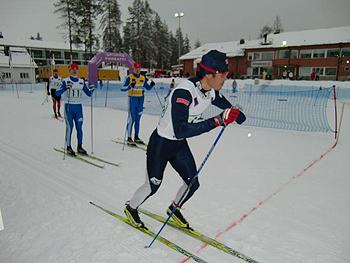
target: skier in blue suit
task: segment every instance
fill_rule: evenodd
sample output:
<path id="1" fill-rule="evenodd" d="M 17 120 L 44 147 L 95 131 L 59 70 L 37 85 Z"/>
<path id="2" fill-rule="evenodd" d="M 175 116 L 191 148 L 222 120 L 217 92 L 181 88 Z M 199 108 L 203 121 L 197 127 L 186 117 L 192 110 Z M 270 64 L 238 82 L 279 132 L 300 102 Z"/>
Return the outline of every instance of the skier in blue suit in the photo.
<path id="1" fill-rule="evenodd" d="M 64 93 L 65 108 L 66 136 L 66 149 L 68 154 L 76 155 L 71 146 L 71 136 L 74 125 L 74 122 L 77 132 L 78 145 L 77 149 L 78 153 L 87 154 L 86 150 L 84 150 L 82 146 L 83 138 L 83 133 L 82 129 L 83 121 L 82 95 L 83 91 L 87 96 L 91 97 L 92 93 L 94 89 L 94 84 L 90 84 L 89 89 L 83 79 L 78 78 L 78 65 L 74 63 L 69 66 L 69 69 L 71 76 L 64 79 L 61 85 L 59 90 L 56 90 L 56 96 L 60 96 Z"/>
<path id="2" fill-rule="evenodd" d="M 140 73 L 141 67 L 141 63 L 134 63 L 134 71 L 132 74 L 128 75 L 123 86 L 122 91 L 128 91 L 129 101 L 129 117 L 127 127 L 128 132 L 128 136 L 127 143 L 132 146 L 136 146 L 137 145 L 134 143 L 143 144 L 145 143 L 139 138 L 140 122 L 141 117 L 143 112 L 144 96 L 144 88 L 150 91 L 155 84 L 152 80 L 149 86 L 148 82 L 147 84 L 147 79 L 142 75 Z M 132 139 L 132 128 L 135 123 L 135 127 L 134 142 Z"/>

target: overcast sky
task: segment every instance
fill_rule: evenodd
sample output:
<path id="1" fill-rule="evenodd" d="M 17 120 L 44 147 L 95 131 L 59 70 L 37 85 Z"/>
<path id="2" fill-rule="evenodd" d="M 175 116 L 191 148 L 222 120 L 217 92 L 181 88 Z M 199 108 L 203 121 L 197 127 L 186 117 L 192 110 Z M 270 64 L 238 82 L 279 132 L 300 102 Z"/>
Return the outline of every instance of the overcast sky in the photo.
<path id="1" fill-rule="evenodd" d="M 272 25 L 277 15 L 279 15 L 285 31 L 295 31 L 346 26 L 350 26 L 350 0 L 229 0 L 148 0 L 152 9 L 156 10 L 174 34 L 179 24 L 179 19 L 174 17 L 174 12 L 184 12 L 185 16 L 180 20 L 182 31 L 189 36 L 192 47 L 197 39 L 202 43 L 233 41 L 243 38 L 248 39 L 256 39 L 263 25 L 267 24 Z M 54 12 L 53 3 L 58 0 L 0 0 L 0 29 L 5 37 L 13 39 L 27 38 L 39 32 L 45 41 L 62 42 L 65 31 L 55 28 L 62 22 Z M 123 22 L 128 16 L 127 7 L 132 4 L 132 0 L 118 0 L 121 9 Z"/>

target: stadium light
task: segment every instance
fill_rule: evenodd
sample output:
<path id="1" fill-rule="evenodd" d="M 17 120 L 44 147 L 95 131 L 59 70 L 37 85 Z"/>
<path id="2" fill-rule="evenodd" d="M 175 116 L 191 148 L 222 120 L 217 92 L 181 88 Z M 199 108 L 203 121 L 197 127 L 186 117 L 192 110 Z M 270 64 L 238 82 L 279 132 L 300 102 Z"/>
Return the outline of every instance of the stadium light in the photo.
<path id="1" fill-rule="evenodd" d="M 178 64 L 180 65 L 181 48 L 180 29 L 181 31 L 180 22 L 180 18 L 184 16 L 184 13 L 182 12 L 180 13 L 176 13 L 174 14 L 175 18 L 178 18 L 179 20 L 179 45 L 178 60 Z M 180 74 L 180 71 L 179 72 Z"/>

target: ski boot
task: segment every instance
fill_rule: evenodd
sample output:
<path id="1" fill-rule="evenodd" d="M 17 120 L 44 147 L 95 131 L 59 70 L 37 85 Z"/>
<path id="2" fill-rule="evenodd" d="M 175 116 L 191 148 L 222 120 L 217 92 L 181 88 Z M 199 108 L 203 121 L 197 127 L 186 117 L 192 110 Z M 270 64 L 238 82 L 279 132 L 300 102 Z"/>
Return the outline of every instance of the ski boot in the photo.
<path id="1" fill-rule="evenodd" d="M 139 214 L 137 210 L 130 207 L 130 205 L 127 205 L 124 210 L 124 212 L 126 215 L 128 219 L 133 226 L 137 228 L 143 228 L 147 230 L 148 230 L 145 226 L 143 222 L 140 219 Z"/>
<path id="2" fill-rule="evenodd" d="M 78 153 L 85 155 L 87 155 L 87 151 L 86 150 L 82 148 L 82 145 L 78 145 L 77 150 Z"/>
<path id="3" fill-rule="evenodd" d="M 129 146 L 133 146 L 136 147 L 137 146 L 135 142 L 133 141 L 131 137 L 128 137 L 127 142 L 127 143 Z"/>
<path id="4" fill-rule="evenodd" d="M 180 208 L 176 208 L 175 212 L 172 214 L 172 218 L 176 223 L 178 225 L 183 228 L 186 228 L 190 230 L 194 230 L 189 226 L 189 224 L 183 216 L 180 211 Z M 172 212 L 174 210 L 175 206 L 174 204 L 171 204 L 167 210 L 167 215 L 169 216 Z"/>
<path id="5" fill-rule="evenodd" d="M 58 115 L 58 117 L 62 118 L 61 114 L 60 113 L 59 111 L 57 115 Z"/>
<path id="6" fill-rule="evenodd" d="M 66 148 L 67 154 L 73 155 L 71 156 L 75 156 L 76 155 L 71 146 L 67 146 L 67 150 Z"/>
<path id="7" fill-rule="evenodd" d="M 134 140 L 134 141 L 136 144 L 140 144 L 145 145 L 145 144 L 139 137 L 135 135 Z"/>

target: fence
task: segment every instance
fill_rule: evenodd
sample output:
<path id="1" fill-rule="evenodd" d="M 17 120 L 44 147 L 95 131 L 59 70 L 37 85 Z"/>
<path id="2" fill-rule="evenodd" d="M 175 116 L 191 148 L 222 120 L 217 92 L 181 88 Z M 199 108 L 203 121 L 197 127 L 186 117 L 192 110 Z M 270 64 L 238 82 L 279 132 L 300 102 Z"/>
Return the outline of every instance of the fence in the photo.
<path id="1" fill-rule="evenodd" d="M 224 88 L 220 91 L 233 105 L 239 104 L 248 118 L 244 125 L 281 129 L 317 132 L 332 132 L 327 119 L 327 105 L 330 97 L 333 97 L 332 88 L 278 85 L 257 85 L 247 84 L 237 90 L 234 94 L 229 85 L 225 84 Z M 107 107 L 119 110 L 128 111 L 128 105 L 127 93 L 121 91 L 122 83 L 104 83 L 103 89 L 97 88 L 93 96 L 93 107 Z M 160 116 L 164 100 L 169 91 L 170 83 L 156 83 L 155 88 L 149 91 L 145 90 L 144 114 Z M 337 98 L 344 100 L 350 100 L 350 89 L 337 87 Z M 221 110 L 211 105 L 203 114 L 203 119 L 209 118 L 218 114 Z M 30 84 L 25 85 L 23 84 L 18 87 L 20 91 L 31 90 L 36 91 L 43 88 L 43 84 L 34 86 Z M 83 96 L 83 104 L 89 107 L 91 102 L 90 98 Z M 2 90 L 13 90 L 12 85 L 7 84 Z"/>

